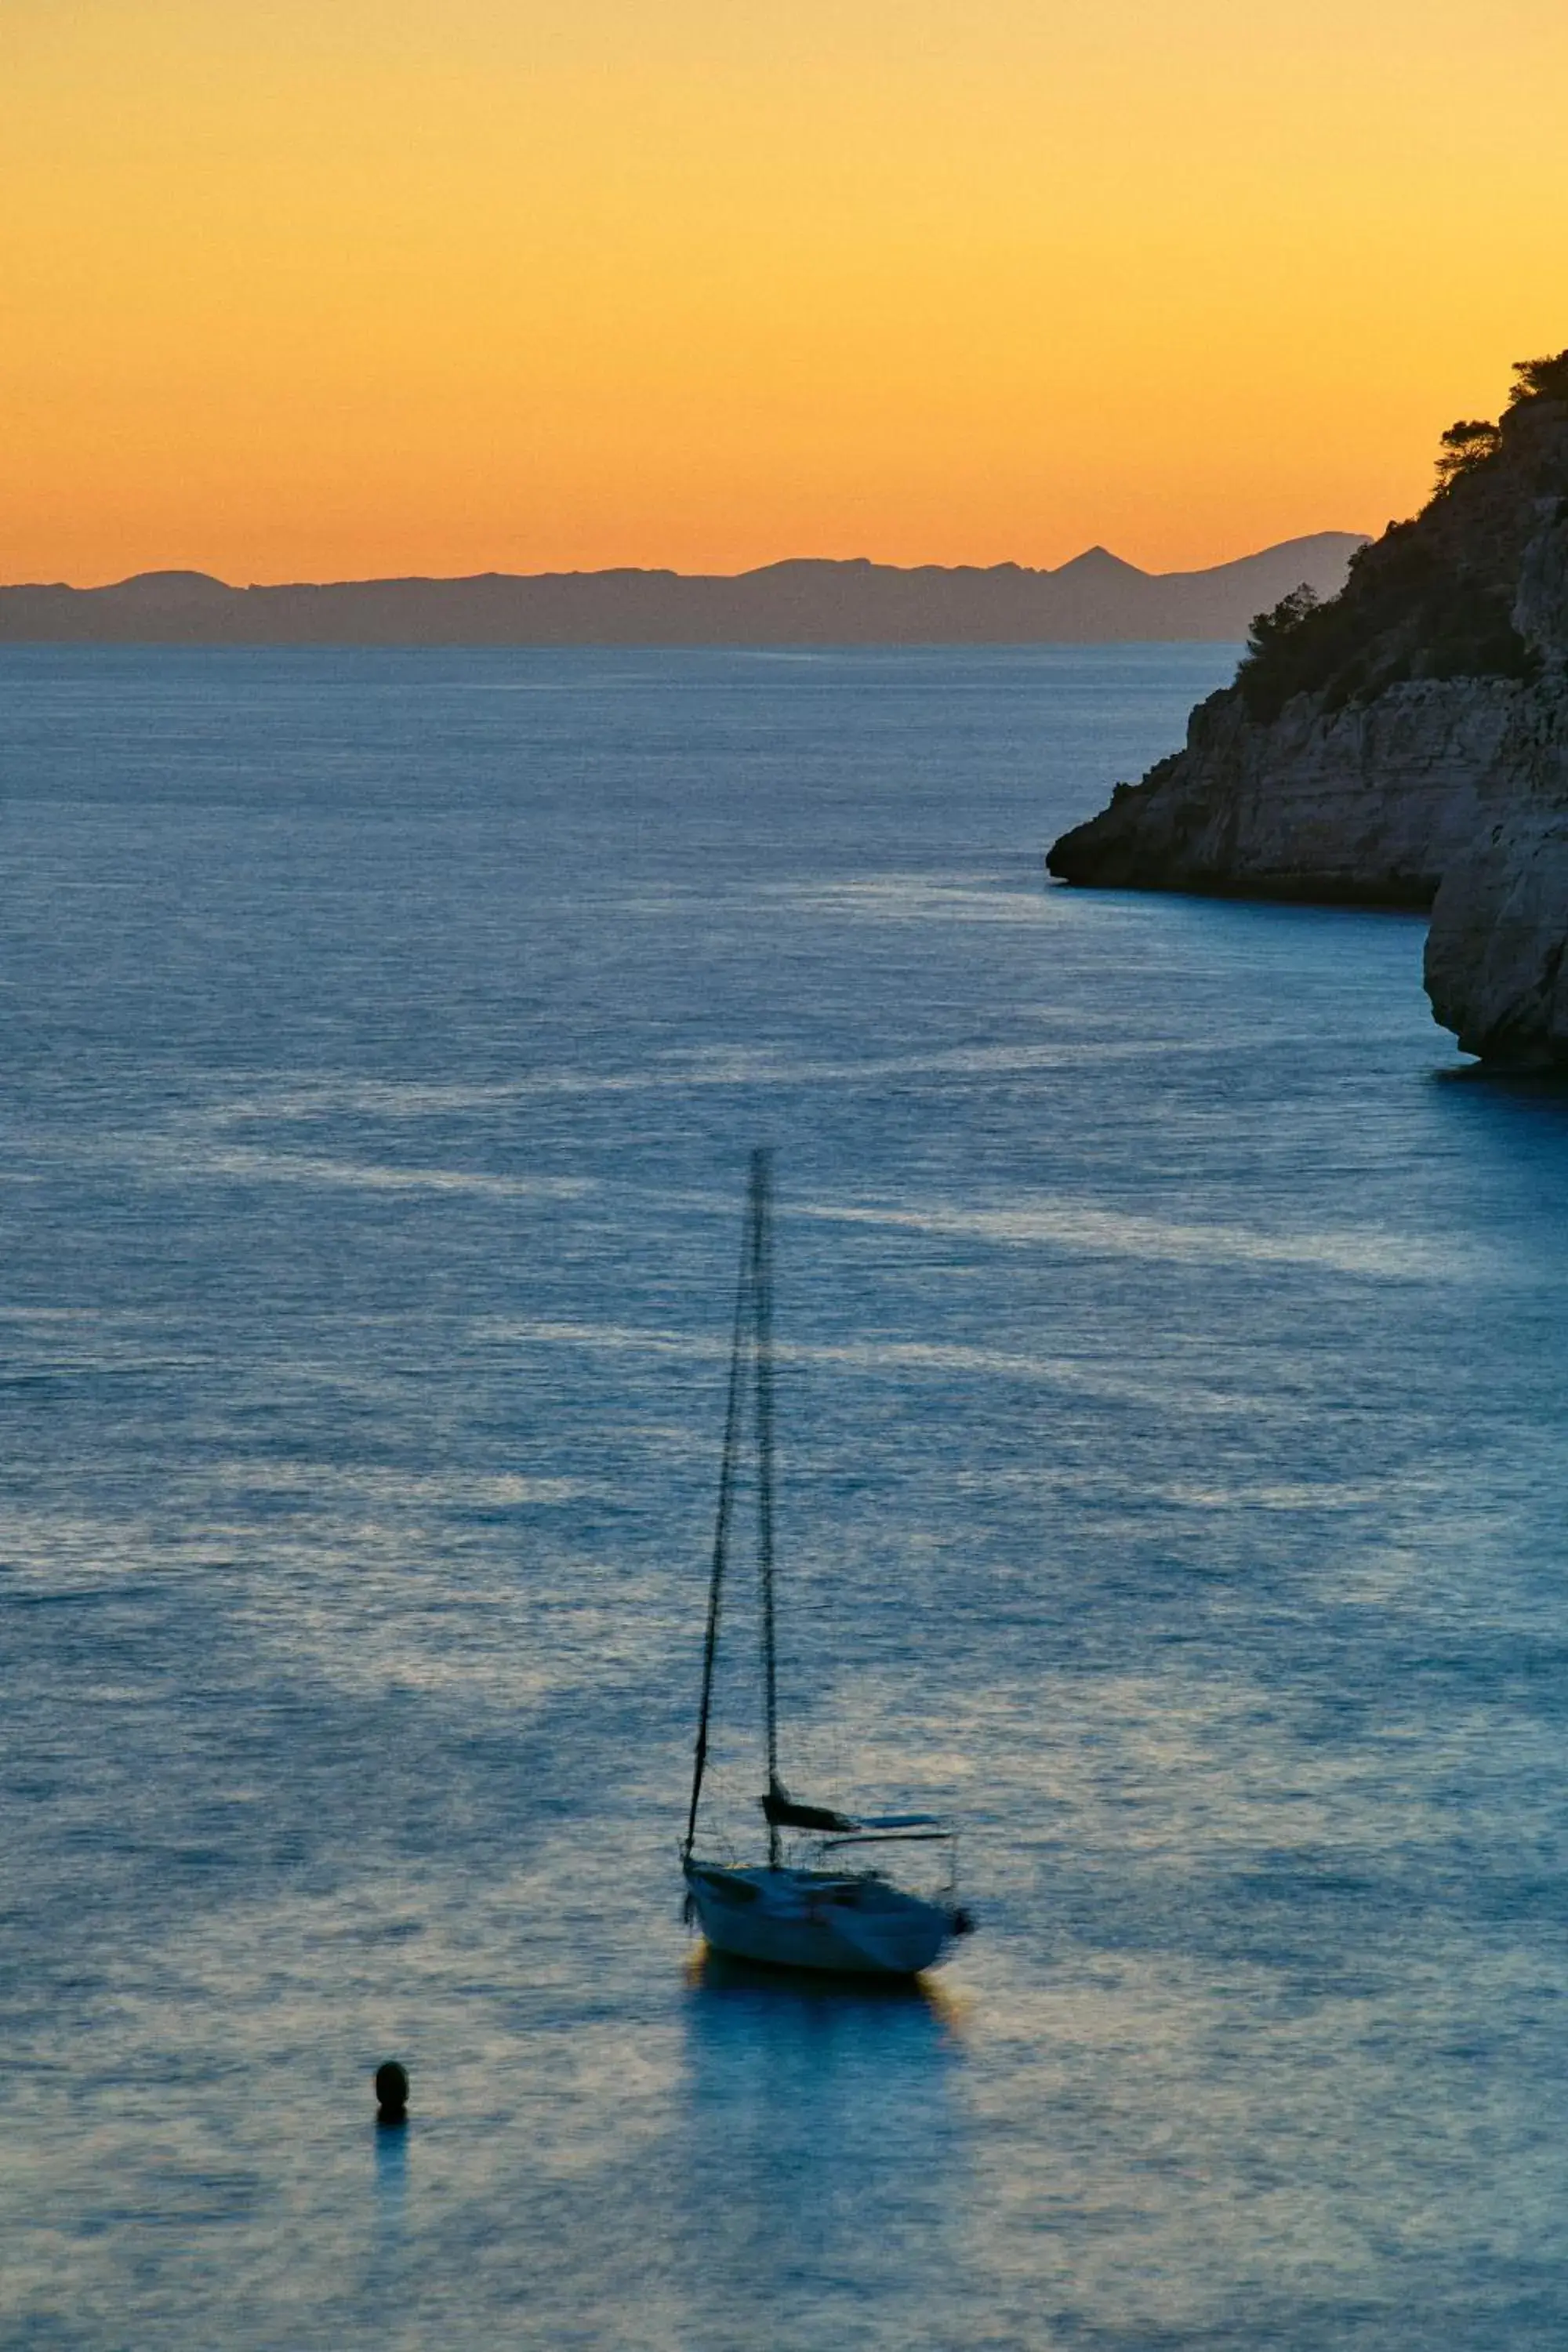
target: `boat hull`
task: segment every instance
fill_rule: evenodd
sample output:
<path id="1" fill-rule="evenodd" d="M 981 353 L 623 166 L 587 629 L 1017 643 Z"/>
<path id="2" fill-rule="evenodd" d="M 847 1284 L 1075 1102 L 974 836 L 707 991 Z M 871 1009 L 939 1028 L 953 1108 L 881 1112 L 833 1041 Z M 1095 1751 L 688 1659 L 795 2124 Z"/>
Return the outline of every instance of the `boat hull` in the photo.
<path id="1" fill-rule="evenodd" d="M 908 1978 L 939 1962 L 957 1929 L 950 1909 L 908 1894 L 875 1877 L 847 1877 L 785 1868 L 732 1868 L 719 1864 L 688 1864 L 686 1875 L 695 1913 L 710 1948 L 736 1958 L 771 1967 L 830 1973 Z"/>

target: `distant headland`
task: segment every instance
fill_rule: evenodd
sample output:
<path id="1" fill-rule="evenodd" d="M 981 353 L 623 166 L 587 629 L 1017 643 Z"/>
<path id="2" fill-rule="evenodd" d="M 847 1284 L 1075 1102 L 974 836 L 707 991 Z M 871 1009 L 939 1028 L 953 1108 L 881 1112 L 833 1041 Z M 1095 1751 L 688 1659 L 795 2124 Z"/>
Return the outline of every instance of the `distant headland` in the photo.
<path id="1" fill-rule="evenodd" d="M 1514 386 L 1500 419 L 1459 419 L 1442 436 L 1435 493 L 1416 519 L 1394 524 L 1354 557 L 1343 593 L 1329 602 L 1300 590 L 1257 615 L 1237 681 L 1194 709 L 1184 746 L 1050 848 L 1049 871 L 1072 884 L 1432 907 L 1425 971 L 1435 1013 L 1479 1057 L 1526 1066 L 1568 1067 L 1568 350 L 1516 363 Z"/>
<path id="2" fill-rule="evenodd" d="M 1364 535 L 1331 530 L 1295 539 L 1205 571 L 1150 574 L 1097 546 L 1054 571 L 1016 565 L 899 568 L 864 561 L 790 560 L 730 577 L 637 570 L 235 587 L 198 572 L 157 572 L 86 591 L 58 583 L 0 587 L 0 641 L 192 645 L 505 646 L 934 645 L 1240 640 L 1253 614 L 1305 583 L 1322 599 L 1337 594 Z"/>

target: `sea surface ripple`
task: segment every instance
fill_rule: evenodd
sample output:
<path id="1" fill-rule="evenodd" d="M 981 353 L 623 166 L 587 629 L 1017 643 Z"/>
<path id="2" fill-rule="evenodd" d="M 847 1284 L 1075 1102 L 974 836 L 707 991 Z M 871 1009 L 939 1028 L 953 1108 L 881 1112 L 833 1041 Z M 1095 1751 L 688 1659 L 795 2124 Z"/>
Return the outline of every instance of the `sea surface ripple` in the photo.
<path id="1" fill-rule="evenodd" d="M 6 651 L 1 656 L 0 1594 L 1 2341 L 18 2347 L 627 2347 L 641 2352 L 1508 2352 L 1568 2342 L 1563 1404 L 1568 1390 L 1568 1104 L 1465 1072 L 1420 992 L 1420 923 L 1375 914 L 1066 893 L 1042 884 L 1045 843 L 1171 743 L 1233 648 L 816 654 Z M 927 1992 L 890 1997 L 725 1979 L 692 1958 L 677 1879 L 744 1158 L 755 1140 L 778 1150 L 785 1771 L 812 1793 L 958 1811 L 978 1935 Z M 745 1575 L 731 1617 L 719 1792 L 741 1823 L 756 1782 Z M 375 2133 L 369 2077 L 392 2054 L 414 2078 L 408 2131 Z"/>

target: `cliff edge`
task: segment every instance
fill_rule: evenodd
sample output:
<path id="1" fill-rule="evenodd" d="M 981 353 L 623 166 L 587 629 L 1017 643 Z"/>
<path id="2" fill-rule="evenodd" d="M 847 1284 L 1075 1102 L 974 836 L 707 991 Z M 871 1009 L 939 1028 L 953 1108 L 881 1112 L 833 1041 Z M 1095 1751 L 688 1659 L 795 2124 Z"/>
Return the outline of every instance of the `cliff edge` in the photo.
<path id="1" fill-rule="evenodd" d="M 1323 604 L 1304 588 L 1257 619 L 1235 683 L 1194 709 L 1184 749 L 1157 764 L 1138 785 L 1118 785 L 1108 808 L 1054 844 L 1047 866 L 1059 879 L 1086 886 L 1168 889 L 1432 908 L 1426 975 L 1436 1017 L 1479 1056 L 1521 1065 L 1568 1064 L 1568 352 L 1518 366 L 1514 394 L 1500 421 L 1464 420 L 1444 435 L 1436 492 L 1422 512 L 1357 552 L 1342 594 Z"/>

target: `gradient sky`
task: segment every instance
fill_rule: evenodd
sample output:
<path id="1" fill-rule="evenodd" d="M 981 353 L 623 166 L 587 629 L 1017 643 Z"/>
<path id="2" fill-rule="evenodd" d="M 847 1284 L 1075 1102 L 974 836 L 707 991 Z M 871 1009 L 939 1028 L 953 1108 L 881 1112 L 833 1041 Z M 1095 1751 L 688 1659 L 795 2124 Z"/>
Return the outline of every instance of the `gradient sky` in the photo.
<path id="1" fill-rule="evenodd" d="M 1096 540 L 1153 569 L 1198 566 L 1316 528 L 1377 528 L 1426 494 L 1436 433 L 1456 415 L 1497 412 L 1512 359 L 1568 344 L 1568 0 L 0 0 L 0 578 L 110 579 L 143 567 L 193 564 L 239 581 L 637 563 L 731 571 L 793 553 L 1055 564 Z"/>

